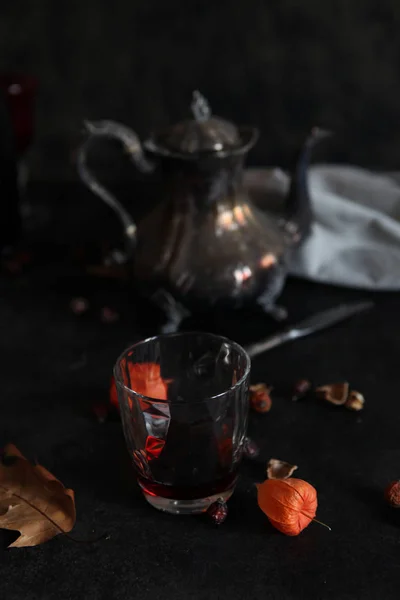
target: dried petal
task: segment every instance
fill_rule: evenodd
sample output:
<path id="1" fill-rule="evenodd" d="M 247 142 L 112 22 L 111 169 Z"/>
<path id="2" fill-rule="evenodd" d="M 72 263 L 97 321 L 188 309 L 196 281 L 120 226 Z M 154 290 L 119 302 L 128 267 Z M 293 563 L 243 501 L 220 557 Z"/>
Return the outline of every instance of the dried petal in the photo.
<path id="1" fill-rule="evenodd" d="M 76 297 L 78 298 L 73 298 L 70 302 L 70 308 L 71 310 L 74 314 L 79 316 L 85 313 L 89 308 L 89 303 L 87 299 L 82 297 Z"/>
<path id="2" fill-rule="evenodd" d="M 250 407 L 257 412 L 263 413 L 267 412 L 271 409 L 272 403 L 271 399 L 270 394 L 272 387 L 268 387 L 265 383 L 259 383 L 250 386 Z"/>
<path id="3" fill-rule="evenodd" d="M 356 391 L 351 391 L 346 401 L 345 406 L 345 407 L 349 409 L 349 410 L 358 411 L 362 410 L 364 407 L 365 401 L 364 396 L 360 393 Z"/>
<path id="4" fill-rule="evenodd" d="M 207 511 L 207 515 L 213 520 L 216 525 L 220 525 L 226 520 L 228 512 L 228 508 L 226 503 L 221 498 L 212 504 L 211 504 Z"/>
<path id="5" fill-rule="evenodd" d="M 267 466 L 267 475 L 268 479 L 285 479 L 289 478 L 298 467 L 297 465 L 293 465 L 284 461 L 277 459 L 270 459 Z"/>
<path id="6" fill-rule="evenodd" d="M 316 389 L 317 397 L 321 399 L 329 402 L 335 405 L 344 405 L 348 397 L 349 391 L 349 385 L 346 381 L 342 383 L 338 383 L 321 386 Z"/>
<path id="7" fill-rule="evenodd" d="M 258 503 L 261 509 L 267 516 L 273 526 L 284 534 L 291 536 L 298 535 L 303 529 L 307 527 L 314 518 L 316 514 L 317 504 L 317 493 L 314 487 L 305 481 L 299 479 L 291 478 L 286 480 L 273 479 L 269 479 L 257 486 L 258 490 Z"/>
<path id="8" fill-rule="evenodd" d="M 99 423 L 103 424 L 104 423 L 105 423 L 109 415 L 109 406 L 104 403 L 96 403 L 92 405 L 92 410 Z"/>
<path id="9" fill-rule="evenodd" d="M 311 382 L 309 380 L 303 379 L 299 379 L 295 384 L 293 389 L 293 393 L 292 400 L 295 401 L 299 400 L 305 397 L 310 390 L 312 386 Z"/>
<path id="10" fill-rule="evenodd" d="M 396 508 L 400 508 L 400 481 L 393 481 L 386 489 L 384 494 L 386 500 L 392 507 Z"/>

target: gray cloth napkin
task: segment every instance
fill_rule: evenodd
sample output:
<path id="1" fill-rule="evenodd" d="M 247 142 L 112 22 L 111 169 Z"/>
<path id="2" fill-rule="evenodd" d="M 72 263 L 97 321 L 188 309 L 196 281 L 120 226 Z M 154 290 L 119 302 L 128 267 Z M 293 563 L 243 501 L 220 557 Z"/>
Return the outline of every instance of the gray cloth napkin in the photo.
<path id="1" fill-rule="evenodd" d="M 309 168 L 309 183 L 315 220 L 311 236 L 295 254 L 290 269 L 291 274 L 320 282 L 373 290 L 400 290 L 400 174 L 379 174 L 353 166 L 319 165 Z M 247 169 L 245 180 L 259 207 L 278 209 L 289 186 L 289 177 L 279 169 Z"/>

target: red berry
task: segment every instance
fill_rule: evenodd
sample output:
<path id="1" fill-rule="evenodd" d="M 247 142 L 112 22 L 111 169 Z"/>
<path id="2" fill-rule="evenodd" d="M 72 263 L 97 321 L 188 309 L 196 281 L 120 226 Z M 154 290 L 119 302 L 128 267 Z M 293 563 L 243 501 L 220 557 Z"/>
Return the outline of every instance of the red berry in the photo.
<path id="1" fill-rule="evenodd" d="M 116 311 L 109 307 L 106 306 L 102 308 L 100 316 L 102 322 L 105 323 L 109 324 L 114 323 L 119 320 L 119 315 Z"/>
<path id="2" fill-rule="evenodd" d="M 263 383 L 259 383 L 250 386 L 250 404 L 251 408 L 257 412 L 262 413 L 269 412 L 272 405 L 272 401 L 270 395 L 272 388 Z"/>
<path id="3" fill-rule="evenodd" d="M 216 525 L 220 525 L 226 520 L 228 512 L 228 508 L 226 503 L 221 499 L 217 500 L 217 501 L 210 505 L 207 511 L 208 516 L 213 520 Z"/>
<path id="4" fill-rule="evenodd" d="M 391 506 L 396 508 L 400 508 L 400 481 L 394 481 L 388 485 L 385 491 L 385 499 Z"/>

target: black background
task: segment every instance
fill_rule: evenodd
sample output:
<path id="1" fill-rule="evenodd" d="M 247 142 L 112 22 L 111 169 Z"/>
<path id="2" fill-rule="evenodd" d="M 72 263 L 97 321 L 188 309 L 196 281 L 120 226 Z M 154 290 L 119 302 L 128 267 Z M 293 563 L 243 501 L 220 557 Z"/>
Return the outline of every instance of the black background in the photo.
<path id="1" fill-rule="evenodd" d="M 91 412 L 92 403 L 106 400 L 112 363 L 128 344 L 155 330 L 155 317 L 144 307 L 138 308 L 124 287 L 79 277 L 64 257 L 66 246 L 106 237 L 111 220 L 109 211 L 80 187 L 63 182 L 76 179 L 72 161 L 83 117 L 119 119 L 135 127 L 140 134 L 185 115 L 193 88 L 201 88 L 218 114 L 261 126 L 262 138 L 249 160 L 254 164 L 287 164 L 303 133 L 317 121 L 339 132 L 332 158 L 393 169 L 400 166 L 399 120 L 400 5 L 397 0 L 276 1 L 160 2 L 90 0 L 15 2 L 2 3 L 0 23 L 0 70 L 30 71 L 39 78 L 36 137 L 29 156 L 33 178 L 56 183 L 36 188 L 36 197 L 51 204 L 48 238 L 43 237 L 34 267 L 24 275 L 0 281 L 0 355 L 1 359 L 0 446 L 11 440 L 31 459 L 37 459 L 76 492 L 78 517 L 75 536 L 85 538 L 108 532 L 111 538 L 92 544 L 75 544 L 60 536 L 38 548 L 0 552 L 0 597 L 6 600 L 73 599 L 226 599 L 388 600 L 399 598 L 399 513 L 385 505 L 382 492 L 389 481 L 399 476 L 399 302 L 397 294 L 375 294 L 376 308 L 333 329 L 279 349 L 254 360 L 252 379 L 275 385 L 273 410 L 266 416 L 252 415 L 250 433 L 262 448 L 259 460 L 244 465 L 240 486 L 232 499 L 228 521 L 218 530 L 204 518 L 177 518 L 159 513 L 146 505 L 133 481 L 118 421 L 99 425 Z M 263 480 L 266 461 L 273 456 L 299 464 L 298 475 L 317 487 L 319 499 L 318 517 L 332 526 L 332 533 L 314 524 L 294 539 L 275 532 L 256 505 L 254 482 Z M 366 396 L 366 410 L 358 414 L 312 401 L 292 404 L 288 390 L 297 378 L 308 377 L 319 384 L 347 379 Z M 368 294 L 290 280 L 281 299 L 293 321 L 339 302 L 365 298 Z M 211 319 L 207 326 L 245 343 L 269 334 L 276 326 L 256 317 L 216 326 Z M 80 320 L 67 308 L 72 297 L 80 295 L 89 298 L 91 313 Z M 120 320 L 112 326 L 99 322 L 99 310 L 107 303 L 120 312 Z M 0 542 L 4 548 L 10 537 L 2 532 Z M 86 217 L 78 212 L 85 205 Z"/>
<path id="2" fill-rule="evenodd" d="M 36 147 L 32 149 L 31 164 L 35 176 L 43 179 L 74 177 L 74 170 L 68 166 L 84 118 L 114 118 L 133 126 L 142 136 L 151 129 L 187 116 L 192 90 L 198 88 L 207 96 L 215 112 L 239 122 L 260 125 L 262 136 L 250 159 L 254 164 L 288 164 L 304 132 L 316 122 L 338 131 L 337 147 L 330 158 L 362 164 L 398 168 L 400 164 L 399 126 L 400 120 L 400 36 L 400 5 L 397 0 L 329 0 L 325 2 L 318 0 L 193 0 L 187 3 L 180 0 L 115 0 L 25 1 L 3 2 L 0 11 L 0 70 L 27 71 L 37 76 L 40 84 L 37 106 Z"/>

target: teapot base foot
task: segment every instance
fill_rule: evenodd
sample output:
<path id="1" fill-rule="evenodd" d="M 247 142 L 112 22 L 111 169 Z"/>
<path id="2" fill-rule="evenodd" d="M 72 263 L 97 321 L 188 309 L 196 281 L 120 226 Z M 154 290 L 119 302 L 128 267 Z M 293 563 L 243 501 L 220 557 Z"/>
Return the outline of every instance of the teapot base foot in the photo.
<path id="1" fill-rule="evenodd" d="M 288 312 L 286 308 L 282 306 L 273 304 L 275 305 L 268 304 L 264 305 L 259 301 L 259 306 L 262 308 L 263 312 L 278 322 L 282 322 L 286 320 L 288 316 Z"/>

